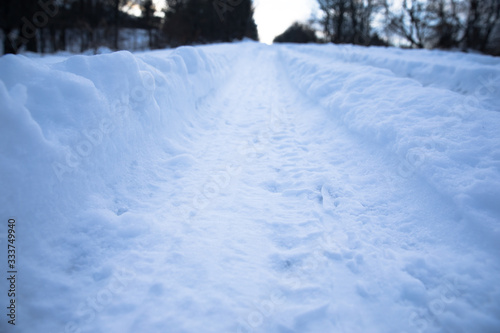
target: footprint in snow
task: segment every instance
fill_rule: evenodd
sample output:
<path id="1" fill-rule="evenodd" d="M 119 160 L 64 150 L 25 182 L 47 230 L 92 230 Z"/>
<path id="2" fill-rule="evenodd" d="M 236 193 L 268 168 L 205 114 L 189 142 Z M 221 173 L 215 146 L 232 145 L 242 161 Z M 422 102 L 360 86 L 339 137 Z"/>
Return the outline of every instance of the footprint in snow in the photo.
<path id="1" fill-rule="evenodd" d="M 367 208 L 354 196 L 352 189 L 341 187 L 335 187 L 329 184 L 324 184 L 321 188 L 321 199 L 323 207 L 326 211 L 333 211 L 340 208 L 345 211 L 358 214 L 358 213 L 363 211 Z"/>
<path id="2" fill-rule="evenodd" d="M 339 204 L 338 195 L 337 195 L 335 190 L 332 186 L 328 184 L 324 184 L 321 188 L 321 201 L 323 206 L 325 210 L 329 211 L 333 211 Z"/>

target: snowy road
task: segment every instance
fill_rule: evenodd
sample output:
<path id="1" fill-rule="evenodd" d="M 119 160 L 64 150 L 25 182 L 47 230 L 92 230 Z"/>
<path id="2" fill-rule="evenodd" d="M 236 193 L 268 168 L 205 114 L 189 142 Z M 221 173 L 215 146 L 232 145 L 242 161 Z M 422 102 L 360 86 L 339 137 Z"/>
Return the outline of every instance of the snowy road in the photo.
<path id="1" fill-rule="evenodd" d="M 465 87 L 436 78 L 434 88 L 417 80 L 425 74 L 401 75 L 403 63 L 381 64 L 378 55 L 364 58 L 363 48 L 351 50 L 347 62 L 344 50 L 282 47 L 243 43 L 236 46 L 223 45 L 137 55 L 119 54 L 68 60 L 35 69 L 15 58 L 0 58 L 0 68 L 16 65 L 43 79 L 46 72 L 61 74 L 59 94 L 65 95 L 64 82 L 84 86 L 71 94 L 86 94 L 111 105 L 124 83 L 140 78 L 145 82 L 139 92 L 131 82 L 127 103 L 132 108 L 117 115 L 111 107 L 103 111 L 115 125 L 112 131 L 93 132 L 103 115 L 82 116 L 83 126 L 68 118 L 61 128 L 74 127 L 94 145 L 88 155 L 80 154 L 76 168 L 70 165 L 64 145 L 79 155 L 82 139 L 57 129 L 58 115 L 37 115 L 34 105 L 44 86 L 4 70 L 0 92 L 7 99 L 23 99 L 46 142 L 29 137 L 20 144 L 27 151 L 39 149 L 41 156 L 30 157 L 6 148 L 8 160 L 28 164 L 11 173 L 20 179 L 15 183 L 2 178 L 11 194 L 2 205 L 2 216 L 9 215 L 4 207 L 14 207 L 16 218 L 27 223 L 19 232 L 19 245 L 23 250 L 24 287 L 19 318 L 19 332 L 88 332 L 432 332 L 497 332 L 500 326 L 499 248 L 496 242 L 499 214 L 494 202 L 498 177 L 498 134 L 492 134 L 500 122 L 495 107 L 498 90 L 480 100 L 485 116 L 454 124 L 455 114 L 435 109 L 445 108 L 449 93 L 457 103 L 475 92 L 472 82 Z M 418 94 L 440 94 L 432 110 L 426 104 L 426 120 L 438 115 L 430 125 L 433 140 L 426 147 L 427 134 L 412 105 L 419 105 Z M 445 173 L 465 174 L 463 182 L 489 182 L 493 191 L 456 190 L 447 179 L 435 177 L 433 166 Z M 462 125 L 468 129 L 483 126 L 484 134 L 468 131 L 470 146 L 461 146 L 469 155 L 458 158 L 468 169 L 461 170 L 454 153 Z M 493 70 L 493 81 L 500 79 L 499 63 L 476 56 L 469 57 L 479 71 Z M 386 105 L 409 106 L 408 118 L 377 115 Z M 426 150 L 410 159 L 399 151 L 412 151 L 411 142 L 418 142 Z M 464 63 L 437 53 L 436 58 L 451 67 Z M 134 60 L 138 68 L 122 75 L 120 66 Z M 26 120 L 12 121 L 12 128 L 22 130 L 32 125 Z M 327 95 L 351 85 L 349 94 L 341 90 L 344 100 Z M 202 76 L 214 68 L 225 75 L 212 79 Z M 29 174 L 44 179 L 35 184 L 21 180 Z M 376 88 L 388 89 L 389 97 L 377 95 Z M 397 51 L 376 51 L 397 59 Z M 459 194 L 466 206 L 449 195 L 449 191 Z M 108 75 L 100 77 L 98 68 L 107 68 Z M 467 159 L 482 158 L 474 167 Z M 45 102 L 47 111 L 58 103 Z M 436 129 L 450 134 L 436 137 Z M 323 71 L 321 62 L 334 68 Z M 43 193 L 46 199 L 26 192 Z M 425 56 L 417 65 L 426 67 Z M 2 170 L 9 170 L 3 159 Z"/>

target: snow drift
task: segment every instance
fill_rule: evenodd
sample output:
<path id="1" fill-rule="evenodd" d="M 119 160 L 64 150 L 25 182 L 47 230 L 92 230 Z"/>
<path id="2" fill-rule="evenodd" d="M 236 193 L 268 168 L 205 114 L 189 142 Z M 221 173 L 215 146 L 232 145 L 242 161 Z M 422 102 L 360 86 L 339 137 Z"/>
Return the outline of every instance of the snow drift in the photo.
<path id="1" fill-rule="evenodd" d="M 172 51 L 153 52 L 135 55 L 125 51 L 94 56 L 76 55 L 54 61 L 9 55 L 0 58 L 0 161 L 2 191 L 0 210 L 2 216 L 15 216 L 18 221 L 18 248 L 24 249 L 22 277 L 24 292 L 41 301 L 44 290 L 54 294 L 63 294 L 71 287 L 84 292 L 86 279 L 71 281 L 71 277 L 83 270 L 99 280 L 111 277 L 112 272 L 124 267 L 102 266 L 103 254 L 94 251 L 94 246 L 105 241 L 109 248 L 125 246 L 130 239 L 147 230 L 147 221 L 140 225 L 133 223 L 133 214 L 121 215 L 128 210 L 114 195 L 120 180 L 130 176 L 130 169 L 139 169 L 154 178 L 158 169 L 167 170 L 182 168 L 183 163 L 192 163 L 192 158 L 182 149 L 182 142 L 190 140 L 192 123 L 200 117 L 197 106 L 210 91 L 221 85 L 232 59 L 222 54 L 206 54 L 202 48 L 183 47 Z M 49 298 L 40 303 L 24 304 L 24 323 L 34 322 L 44 311 L 59 312 L 58 322 L 38 323 L 40 332 L 54 332 L 69 325 L 68 332 L 72 331 L 74 312 L 69 313 L 65 305 L 48 308 Z M 109 210 L 81 210 L 90 200 L 100 206 L 99 202 L 109 202 L 114 214 L 109 215 Z M 72 262 L 72 272 L 62 273 L 63 267 L 57 264 L 46 267 L 48 262 Z M 97 234 L 103 233 L 116 233 L 116 243 Z M 128 185 L 145 180 L 129 179 Z M 68 279 L 54 278 L 68 273 Z M 29 281 L 30 277 L 39 276 L 37 281 Z M 154 191 L 138 184 L 145 191 Z M 32 331 L 28 325 L 23 332 Z"/>
<path id="2" fill-rule="evenodd" d="M 455 203 L 458 210 L 466 215 L 472 214 L 471 221 L 476 224 L 472 229 L 491 236 L 494 243 L 500 234 L 500 205 L 498 199 L 500 195 L 500 87 L 500 60 L 496 58 L 435 51 L 405 51 L 394 49 L 347 46 L 307 46 L 282 48 L 281 56 L 292 81 L 311 98 L 318 101 L 331 115 L 365 140 L 384 147 L 396 156 L 400 175 L 404 177 L 417 176 L 433 185 L 436 189 Z"/>

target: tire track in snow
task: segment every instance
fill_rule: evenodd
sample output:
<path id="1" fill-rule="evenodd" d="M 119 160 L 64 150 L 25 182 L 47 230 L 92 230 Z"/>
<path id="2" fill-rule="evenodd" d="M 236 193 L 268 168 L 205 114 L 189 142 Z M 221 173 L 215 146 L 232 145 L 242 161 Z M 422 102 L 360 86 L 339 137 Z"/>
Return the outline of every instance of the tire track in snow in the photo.
<path id="1" fill-rule="evenodd" d="M 194 251 L 214 266 L 232 270 L 223 274 L 223 281 L 246 281 L 221 287 L 215 282 L 222 277 L 207 264 L 203 270 L 209 278 L 206 284 L 235 303 L 232 331 L 252 332 L 313 331 L 318 327 L 333 331 L 363 330 L 377 323 L 380 316 L 387 316 L 386 310 L 372 310 L 380 303 L 390 308 L 389 327 L 395 329 L 408 326 L 411 309 L 425 306 L 427 289 L 437 288 L 433 282 L 407 272 L 408 263 L 423 261 L 423 269 L 438 270 L 437 276 L 445 277 L 456 273 L 448 266 L 439 267 L 439 258 L 431 256 L 429 264 L 424 259 L 434 239 L 457 236 L 444 230 L 454 222 L 450 211 L 438 212 L 436 204 L 440 199 L 413 181 L 394 177 L 394 167 L 375 153 L 370 152 L 344 130 L 325 120 L 324 111 L 303 97 L 288 83 L 273 51 L 265 49 L 244 59 L 235 71 L 234 78 L 203 107 L 207 114 L 212 114 L 213 128 L 192 140 L 211 143 L 193 154 L 200 163 L 196 174 L 209 175 L 223 169 L 215 167 L 234 163 L 241 171 L 231 179 L 231 184 L 215 192 L 208 205 L 198 210 L 189 221 L 195 231 L 190 243 L 203 243 L 203 237 L 210 235 L 211 240 Z M 272 129 L 268 124 L 274 109 L 286 109 L 285 126 Z M 443 225 L 434 228 L 435 236 L 429 235 L 429 228 L 438 219 Z M 206 180 L 197 178 L 188 187 L 203 186 Z M 362 319 L 352 321 L 360 309 L 367 313 Z M 450 255 L 447 251 L 434 244 L 440 252 Z M 408 303 L 402 307 L 397 306 L 398 302 Z M 230 305 L 220 300 L 222 307 Z"/>
<path id="2" fill-rule="evenodd" d="M 447 281 L 460 280 L 461 274 L 481 269 L 488 262 L 468 264 L 459 272 L 456 268 L 464 257 L 472 257 L 467 248 L 449 245 L 462 240 L 453 213 L 434 192 L 414 179 L 400 178 L 390 158 L 328 119 L 325 111 L 299 93 L 291 84 L 277 57 L 276 49 L 252 46 L 233 69 L 233 77 L 213 95 L 198 105 L 200 117 L 191 129 L 190 141 L 184 144 L 192 157 L 189 168 L 177 179 L 163 186 L 183 189 L 175 193 L 183 215 L 175 218 L 165 212 L 165 219 L 184 220 L 181 230 L 166 240 L 172 244 L 161 244 L 161 234 L 142 256 L 156 259 L 143 264 L 157 267 L 138 274 L 136 278 L 152 290 L 157 290 L 162 281 L 168 281 L 162 296 L 155 298 L 155 307 L 142 317 L 132 319 L 138 329 L 142 322 L 154 320 L 157 325 L 188 332 L 342 332 L 365 331 L 385 325 L 386 331 L 404 330 L 417 333 L 422 327 L 451 329 L 441 319 L 460 315 L 460 311 L 478 312 L 466 299 L 470 285 L 463 284 L 452 303 L 445 303 L 440 311 L 426 312 L 440 297 L 440 291 Z M 205 204 L 198 206 L 191 204 L 196 195 L 205 195 Z M 474 283 L 484 281 L 478 277 Z M 172 200 L 170 195 L 163 202 Z"/>

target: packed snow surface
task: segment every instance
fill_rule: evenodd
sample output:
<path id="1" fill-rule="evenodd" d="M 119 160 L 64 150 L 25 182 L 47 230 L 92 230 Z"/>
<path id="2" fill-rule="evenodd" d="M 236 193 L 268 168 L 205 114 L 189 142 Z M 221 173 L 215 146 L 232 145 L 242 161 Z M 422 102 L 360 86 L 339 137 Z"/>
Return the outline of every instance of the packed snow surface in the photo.
<path id="1" fill-rule="evenodd" d="M 141 53 L 120 52 L 89 56 L 28 57 L 8 55 L 0 58 L 0 238 L 2 275 L 7 277 L 8 218 L 16 219 L 16 326 L 7 323 L 9 279 L 1 278 L 1 332 L 45 333 L 206 332 L 332 333 L 337 332 L 500 332 L 500 59 L 470 54 L 326 45 L 266 45 L 246 42 Z"/>

